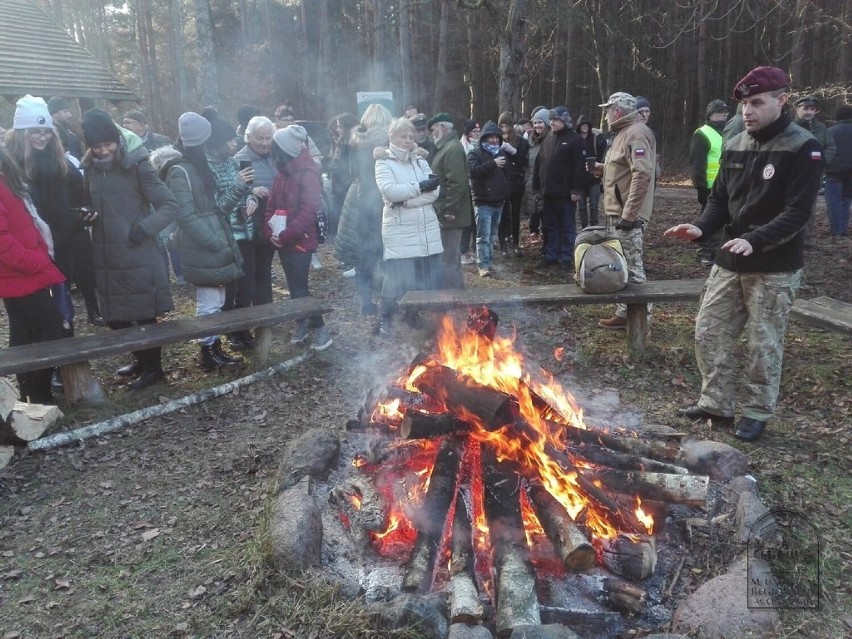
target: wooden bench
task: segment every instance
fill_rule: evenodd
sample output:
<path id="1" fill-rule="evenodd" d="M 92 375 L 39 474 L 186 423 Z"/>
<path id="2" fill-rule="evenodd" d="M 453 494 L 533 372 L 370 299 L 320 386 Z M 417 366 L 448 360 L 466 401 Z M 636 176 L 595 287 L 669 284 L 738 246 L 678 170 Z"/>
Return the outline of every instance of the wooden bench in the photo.
<path id="1" fill-rule="evenodd" d="M 665 302 L 698 300 L 705 281 L 701 279 L 686 280 L 665 280 L 649 281 L 643 284 L 630 284 L 619 292 L 608 294 L 586 294 L 575 284 L 528 286 L 500 288 L 477 288 L 434 291 L 412 291 L 405 294 L 399 303 L 401 308 L 409 310 L 445 310 L 461 307 L 477 307 L 481 306 L 496 307 L 538 305 L 571 305 L 623 303 L 627 305 L 627 341 L 630 348 L 638 352 L 644 351 L 646 336 L 648 332 L 647 315 L 647 304 Z"/>
<path id="2" fill-rule="evenodd" d="M 105 400 L 105 393 L 91 371 L 89 360 L 158 346 L 187 341 L 211 335 L 221 335 L 244 330 L 255 329 L 254 363 L 263 365 L 268 359 L 272 336 L 271 327 L 286 321 L 293 321 L 329 312 L 331 308 L 323 301 L 311 298 L 301 298 L 246 308 L 237 309 L 205 316 L 164 321 L 151 325 L 141 326 L 7 348 L 0 351 L 0 375 L 25 372 L 58 366 L 62 367 L 65 400 L 71 403 L 82 401 L 97 402 Z"/>
<path id="3" fill-rule="evenodd" d="M 852 304 L 824 296 L 809 300 L 797 299 L 794 303 L 790 312 L 793 317 L 823 328 L 835 330 L 852 335 Z"/>

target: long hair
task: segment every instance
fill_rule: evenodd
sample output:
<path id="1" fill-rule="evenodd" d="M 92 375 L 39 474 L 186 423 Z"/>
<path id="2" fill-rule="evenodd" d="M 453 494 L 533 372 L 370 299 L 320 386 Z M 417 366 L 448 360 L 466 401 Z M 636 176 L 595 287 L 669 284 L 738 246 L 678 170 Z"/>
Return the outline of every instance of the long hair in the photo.
<path id="1" fill-rule="evenodd" d="M 68 170 L 64 150 L 55 128 L 43 152 L 38 152 L 33 148 L 28 136 L 28 129 L 12 129 L 6 133 L 5 142 L 9 152 L 23 170 L 26 179 L 31 180 L 35 178 L 39 168 L 47 168 L 63 177 L 67 174 Z M 43 153 L 39 159 L 36 153 Z"/>
<path id="2" fill-rule="evenodd" d="M 186 160 L 195 167 L 201 177 L 203 185 L 210 195 L 214 198 L 217 191 L 217 184 L 213 173 L 208 162 L 206 144 L 189 147 L 185 147 L 180 140 L 176 146 Z"/>
<path id="3" fill-rule="evenodd" d="M 28 192 L 23 171 L 19 166 L 6 148 L 0 144 L 0 178 L 13 193 L 20 198 L 26 197 Z"/>

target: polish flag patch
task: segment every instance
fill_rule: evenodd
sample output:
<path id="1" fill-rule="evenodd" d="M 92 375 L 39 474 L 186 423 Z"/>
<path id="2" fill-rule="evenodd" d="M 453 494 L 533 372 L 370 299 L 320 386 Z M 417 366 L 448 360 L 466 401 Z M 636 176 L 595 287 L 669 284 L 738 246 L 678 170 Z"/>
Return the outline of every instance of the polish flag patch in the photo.
<path id="1" fill-rule="evenodd" d="M 645 157 L 647 151 L 643 148 L 636 148 L 634 154 L 637 157 Z"/>
<path id="2" fill-rule="evenodd" d="M 821 161 L 822 159 L 822 155 L 820 151 L 812 151 L 811 154 L 811 159 L 817 161 Z"/>

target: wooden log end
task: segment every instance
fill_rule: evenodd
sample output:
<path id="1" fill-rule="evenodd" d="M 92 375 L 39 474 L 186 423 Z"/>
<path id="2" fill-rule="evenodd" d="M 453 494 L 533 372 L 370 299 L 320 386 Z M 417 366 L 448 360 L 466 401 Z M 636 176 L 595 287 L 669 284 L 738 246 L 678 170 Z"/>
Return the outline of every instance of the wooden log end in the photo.
<path id="1" fill-rule="evenodd" d="M 655 539 L 651 536 L 629 535 L 620 535 L 614 539 L 602 541 L 602 562 L 613 574 L 634 580 L 644 580 L 653 574 L 656 568 L 657 558 Z"/>

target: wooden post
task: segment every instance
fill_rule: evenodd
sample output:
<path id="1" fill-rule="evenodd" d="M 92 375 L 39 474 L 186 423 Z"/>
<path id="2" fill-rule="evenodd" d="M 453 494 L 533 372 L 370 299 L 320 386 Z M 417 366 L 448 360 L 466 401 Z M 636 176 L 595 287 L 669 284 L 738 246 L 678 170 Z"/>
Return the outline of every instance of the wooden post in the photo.
<path id="1" fill-rule="evenodd" d="M 638 353 L 644 352 L 645 348 L 645 341 L 648 333 L 647 304 L 643 303 L 632 303 L 627 305 L 627 336 L 628 346 L 631 351 Z"/>
<path id="2" fill-rule="evenodd" d="M 88 361 L 64 364 L 61 368 L 65 399 L 70 403 L 84 402 L 94 404 L 99 404 L 106 401 L 106 396 L 99 382 L 93 375 Z"/>
<path id="3" fill-rule="evenodd" d="M 272 329 L 269 325 L 255 328 L 255 339 L 253 365 L 259 368 L 263 367 L 269 359 L 272 340 Z"/>

